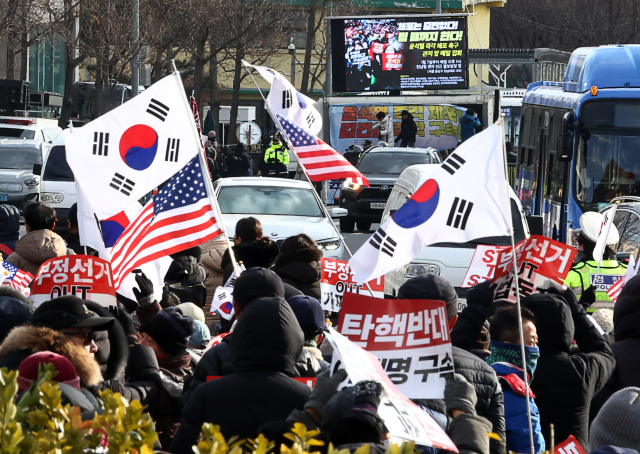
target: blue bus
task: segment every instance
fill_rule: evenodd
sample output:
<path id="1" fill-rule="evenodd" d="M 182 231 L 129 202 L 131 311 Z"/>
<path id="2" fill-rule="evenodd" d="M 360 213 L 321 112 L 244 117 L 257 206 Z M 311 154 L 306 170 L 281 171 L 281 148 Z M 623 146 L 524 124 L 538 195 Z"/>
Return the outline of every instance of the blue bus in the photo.
<path id="1" fill-rule="evenodd" d="M 578 48 L 572 54 L 562 83 L 554 82 L 536 82 L 529 85 L 523 103 L 515 188 L 527 216 L 541 216 L 544 236 L 576 246 L 574 230 L 579 228 L 579 218 L 585 211 L 598 211 L 616 196 L 640 196 L 640 45 L 617 45 L 592 48 Z"/>

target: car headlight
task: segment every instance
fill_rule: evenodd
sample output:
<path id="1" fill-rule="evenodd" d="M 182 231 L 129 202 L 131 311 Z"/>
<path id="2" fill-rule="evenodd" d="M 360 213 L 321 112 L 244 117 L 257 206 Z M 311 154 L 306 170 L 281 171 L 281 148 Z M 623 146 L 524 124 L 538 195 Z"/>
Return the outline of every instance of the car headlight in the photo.
<path id="1" fill-rule="evenodd" d="M 433 275 L 437 276 L 440 275 L 440 269 L 437 265 L 431 264 L 410 264 L 404 266 L 403 270 L 403 274 L 405 278 L 411 278 L 428 275 Z"/>
<path id="2" fill-rule="evenodd" d="M 40 198 L 41 202 L 48 203 L 61 203 L 64 199 L 64 198 L 63 194 L 57 193 L 46 193 L 46 192 L 40 194 Z"/>
<path id="3" fill-rule="evenodd" d="M 322 249 L 329 251 L 335 250 L 339 248 L 341 243 L 342 242 L 338 239 L 339 240 L 333 240 L 321 242 L 318 243 L 318 246 Z"/>
<path id="4" fill-rule="evenodd" d="M 361 185 L 353 182 L 348 179 L 346 180 L 345 180 L 342 186 L 342 189 L 345 190 L 351 190 L 356 191 L 360 189 L 361 187 Z"/>
<path id="5" fill-rule="evenodd" d="M 30 178 L 32 179 L 25 180 L 24 183 L 26 186 L 33 187 L 37 186 L 39 183 L 39 179 L 37 178 Z"/>

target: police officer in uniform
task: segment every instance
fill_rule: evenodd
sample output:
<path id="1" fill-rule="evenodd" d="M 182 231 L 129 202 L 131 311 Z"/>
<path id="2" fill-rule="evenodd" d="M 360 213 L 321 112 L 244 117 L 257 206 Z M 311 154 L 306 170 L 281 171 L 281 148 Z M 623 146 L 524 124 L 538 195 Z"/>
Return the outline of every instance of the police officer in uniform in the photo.
<path id="1" fill-rule="evenodd" d="M 287 177 L 288 175 L 287 165 L 289 164 L 289 156 L 287 148 L 282 143 L 280 137 L 276 135 L 273 138 L 271 145 L 265 152 L 263 170 L 264 168 L 263 176 Z"/>
<path id="2" fill-rule="evenodd" d="M 360 157 L 364 151 L 362 147 L 358 145 L 350 145 L 345 152 L 343 156 L 347 161 L 354 166 L 356 166 Z"/>
<path id="3" fill-rule="evenodd" d="M 593 259 L 593 252 L 603 221 L 603 214 L 595 212 L 587 212 L 582 215 L 580 219 L 581 232 L 578 238 L 578 243 L 583 247 L 583 256 L 580 262 L 574 265 L 565 279 L 565 285 L 571 288 L 578 297 L 581 304 L 586 308 L 593 306 L 588 312 L 594 311 L 599 308 L 613 308 L 614 302 L 608 297 L 607 292 L 617 280 L 623 277 L 626 272 L 626 265 L 615 260 L 615 251 L 612 246 L 618 243 L 620 239 L 618 230 L 615 225 L 611 225 L 603 256 L 603 261 L 598 272 L 598 262 Z"/>

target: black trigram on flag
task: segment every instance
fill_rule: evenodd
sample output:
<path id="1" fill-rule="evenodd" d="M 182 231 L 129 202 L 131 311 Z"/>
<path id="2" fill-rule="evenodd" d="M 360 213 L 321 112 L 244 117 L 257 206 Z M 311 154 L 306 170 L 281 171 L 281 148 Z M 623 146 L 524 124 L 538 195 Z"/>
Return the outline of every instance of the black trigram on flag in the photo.
<path id="1" fill-rule="evenodd" d="M 451 208 L 447 221 L 446 225 L 452 227 L 462 229 L 460 230 L 465 230 L 468 219 L 473 207 L 473 203 L 460 198 L 456 197 Z"/>
<path id="2" fill-rule="evenodd" d="M 169 112 L 169 107 L 158 101 L 152 98 L 150 102 L 146 112 L 149 113 L 164 122 Z"/>
<path id="3" fill-rule="evenodd" d="M 94 132 L 93 155 L 104 156 L 108 156 L 109 133 Z"/>
<path id="4" fill-rule="evenodd" d="M 392 258 L 394 253 L 397 242 L 390 237 L 386 233 L 383 229 L 379 228 L 373 235 L 369 242 L 373 247 L 390 256 Z"/>
<path id="5" fill-rule="evenodd" d="M 115 175 L 112 180 L 109 186 L 119 191 L 128 196 L 129 196 L 135 184 L 134 182 L 126 178 L 119 173 L 115 173 Z"/>
<path id="6" fill-rule="evenodd" d="M 316 119 L 313 113 L 309 113 L 309 114 L 306 118 L 307 127 L 309 128 L 315 123 Z"/>
<path id="7" fill-rule="evenodd" d="M 222 292 L 218 295 L 218 299 L 221 301 L 225 300 L 227 297 L 227 296 L 226 292 Z"/>
<path id="8" fill-rule="evenodd" d="M 458 155 L 454 153 L 441 165 L 442 168 L 452 175 L 456 174 L 455 173 L 466 161 Z"/>
<path id="9" fill-rule="evenodd" d="M 167 144 L 165 156 L 165 161 L 176 162 L 178 161 L 178 156 L 180 143 L 180 139 L 173 139 L 169 138 L 167 141 Z"/>
<path id="10" fill-rule="evenodd" d="M 286 109 L 291 108 L 293 101 L 293 95 L 291 90 L 286 90 L 282 92 L 282 109 Z"/>

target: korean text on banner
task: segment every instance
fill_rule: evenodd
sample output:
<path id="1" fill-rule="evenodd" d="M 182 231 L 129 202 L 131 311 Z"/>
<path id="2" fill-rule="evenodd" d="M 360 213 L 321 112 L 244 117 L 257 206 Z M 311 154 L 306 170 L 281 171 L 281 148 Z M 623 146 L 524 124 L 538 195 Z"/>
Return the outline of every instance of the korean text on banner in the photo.
<path id="1" fill-rule="evenodd" d="M 83 255 L 74 255 L 54 258 L 43 263 L 32 283 L 31 294 L 30 298 L 36 307 L 44 302 L 57 297 L 73 295 L 83 299 L 95 302 L 105 307 L 117 306 L 116 295 L 110 266 L 109 262 L 96 257 Z"/>
<path id="2" fill-rule="evenodd" d="M 445 303 L 441 301 L 415 300 L 382 300 L 361 295 L 346 293 L 339 321 L 340 333 L 356 344 L 376 356 L 390 379 L 404 395 L 411 399 L 443 399 L 446 376 L 453 375 L 453 366 L 452 351 Z"/>
<path id="3" fill-rule="evenodd" d="M 357 293 L 363 293 L 370 294 L 364 285 L 358 285 L 355 281 L 354 275 L 347 261 L 326 258 L 322 258 L 321 297 L 321 303 L 323 310 L 339 312 L 342 305 L 343 297 L 346 292 Z M 380 298 L 384 298 L 384 275 L 377 279 L 370 281 L 369 285 L 375 297 Z"/>
<path id="4" fill-rule="evenodd" d="M 518 266 L 519 286 L 520 296 L 523 298 L 533 293 L 536 288 L 546 285 L 549 279 L 561 285 L 571 268 L 577 250 L 557 241 L 540 236 L 534 235 L 516 245 L 516 257 Z M 515 303 L 516 298 L 513 269 L 512 251 L 508 250 L 500 253 L 493 281 L 499 285 L 496 291 L 496 299 L 505 299 Z"/>
<path id="5" fill-rule="evenodd" d="M 382 368 L 378 359 L 372 354 L 364 350 L 330 327 L 327 337 L 339 355 L 351 381 L 357 383 L 363 380 L 374 380 L 382 383 L 385 391 L 378 412 L 392 436 L 415 441 L 418 445 L 429 446 L 448 450 L 458 453 L 457 448 L 443 430 L 431 417 L 405 396 L 391 381 Z"/>
<path id="6" fill-rule="evenodd" d="M 507 246 L 496 246 L 478 245 L 474 253 L 472 260 L 462 284 L 460 288 L 469 288 L 494 277 L 495 271 L 501 252 L 507 252 L 512 249 Z"/>
<path id="7" fill-rule="evenodd" d="M 555 446 L 554 454 L 586 454 L 586 452 L 577 439 L 571 434 L 566 440 L 559 444 Z"/>

